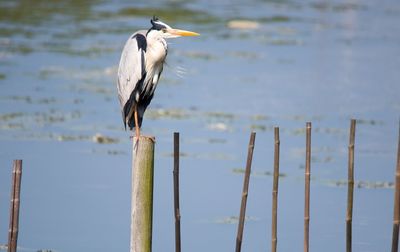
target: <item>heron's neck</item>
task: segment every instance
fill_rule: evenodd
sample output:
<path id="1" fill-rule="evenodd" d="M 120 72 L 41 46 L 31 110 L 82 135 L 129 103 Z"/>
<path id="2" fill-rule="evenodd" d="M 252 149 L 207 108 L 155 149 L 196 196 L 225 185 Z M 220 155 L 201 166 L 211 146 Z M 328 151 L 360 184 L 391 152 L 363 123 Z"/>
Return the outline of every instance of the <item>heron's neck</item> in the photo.
<path id="1" fill-rule="evenodd" d="M 147 45 L 146 56 L 146 68 L 148 73 L 146 79 L 156 85 L 159 79 L 159 76 L 162 71 L 164 62 L 165 62 L 166 57 L 167 53 L 167 44 L 165 40 L 161 38 L 157 39 L 153 39 L 153 41 L 148 41 Z"/>
<path id="2" fill-rule="evenodd" d="M 147 42 L 147 55 L 148 53 L 147 60 L 148 60 L 150 64 L 162 64 L 165 60 L 165 56 L 166 58 L 168 48 L 166 40 L 162 38 L 150 38 L 150 41 Z"/>

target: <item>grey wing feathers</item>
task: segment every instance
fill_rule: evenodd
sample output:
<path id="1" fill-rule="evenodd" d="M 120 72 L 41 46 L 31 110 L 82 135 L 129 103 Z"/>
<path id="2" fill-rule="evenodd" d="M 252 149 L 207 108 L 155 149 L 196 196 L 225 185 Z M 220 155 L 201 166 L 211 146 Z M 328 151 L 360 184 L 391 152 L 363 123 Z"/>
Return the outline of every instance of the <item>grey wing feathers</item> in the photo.
<path id="1" fill-rule="evenodd" d="M 145 74 L 145 59 L 144 55 L 146 48 L 146 44 L 145 31 L 138 31 L 131 36 L 127 41 L 124 47 L 121 57 L 118 70 L 118 79 L 117 86 L 118 96 L 120 103 L 121 109 L 123 114 L 124 124 L 127 123 L 125 119 L 131 108 L 126 106 L 128 102 L 129 103 L 135 103 L 135 97 L 132 97 L 133 93 L 138 87 L 140 81 L 144 78 Z"/>

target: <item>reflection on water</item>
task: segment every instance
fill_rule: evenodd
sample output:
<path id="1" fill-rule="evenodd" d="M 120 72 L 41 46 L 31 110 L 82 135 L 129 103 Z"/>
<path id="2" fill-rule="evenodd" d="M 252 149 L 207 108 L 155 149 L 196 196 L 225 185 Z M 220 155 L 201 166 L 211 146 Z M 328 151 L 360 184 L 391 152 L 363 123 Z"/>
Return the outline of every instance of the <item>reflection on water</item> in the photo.
<path id="1" fill-rule="evenodd" d="M 172 162 L 172 132 L 179 131 L 182 139 L 181 148 L 181 195 L 183 246 L 190 251 L 226 251 L 233 249 L 236 226 L 238 216 L 244 164 L 249 132 L 257 130 L 243 251 L 258 251 L 269 246 L 269 235 L 273 156 L 273 128 L 279 125 L 281 134 L 281 176 L 279 197 L 279 248 L 283 251 L 297 251 L 302 243 L 303 198 L 305 121 L 313 122 L 311 246 L 314 251 L 337 251 L 344 248 L 344 224 L 349 118 L 357 118 L 356 149 L 356 181 L 354 217 L 354 251 L 386 251 L 390 247 L 393 187 L 398 119 L 400 108 L 399 93 L 400 35 L 400 4 L 396 1 L 377 2 L 371 1 L 216 1 L 166 1 L 149 2 L 80 0 L 70 1 L 21 1 L 0 1 L 0 200 L 4 203 L 9 201 L 10 167 L 13 158 L 24 158 L 24 168 L 19 243 L 23 249 L 34 251 L 46 248 L 56 251 L 124 251 L 129 246 L 130 176 L 131 150 L 130 133 L 124 131 L 115 91 L 116 70 L 122 46 L 130 34 L 139 29 L 147 29 L 151 16 L 156 15 L 173 26 L 198 32 L 203 35 L 194 39 L 178 39 L 171 41 L 168 59 L 154 99 L 146 113 L 142 131 L 157 137 L 153 247 L 155 251 L 173 251 Z M 8 204 L 0 204 L 0 223 L 7 223 Z M 3 227 L 0 237 L 8 235 Z"/>

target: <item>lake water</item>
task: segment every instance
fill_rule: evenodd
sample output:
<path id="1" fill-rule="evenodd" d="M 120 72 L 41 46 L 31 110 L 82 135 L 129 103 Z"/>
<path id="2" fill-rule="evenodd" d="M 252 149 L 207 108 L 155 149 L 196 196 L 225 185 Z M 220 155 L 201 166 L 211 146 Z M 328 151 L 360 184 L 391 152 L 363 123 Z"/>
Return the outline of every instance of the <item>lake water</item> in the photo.
<path id="1" fill-rule="evenodd" d="M 312 121 L 312 158 L 310 251 L 343 251 L 345 247 L 345 228 L 348 131 L 351 117 L 358 119 L 356 135 L 355 174 L 356 181 L 353 224 L 353 251 L 389 251 L 391 244 L 393 205 L 393 187 L 400 109 L 400 1 L 321 1 L 245 1 L 167 0 L 154 2 L 121 0 L 31 1 L 0 1 L 0 245 L 7 242 L 8 216 L 12 159 L 23 158 L 19 244 L 21 252 L 48 249 L 55 251 L 127 251 L 129 247 L 130 225 L 130 174 L 131 152 L 130 133 L 123 130 L 115 86 L 117 65 L 124 42 L 135 30 L 148 28 L 150 18 L 155 15 L 172 26 L 201 33 L 201 37 L 170 40 L 167 63 L 153 101 L 145 115 L 142 132 L 156 137 L 153 243 L 153 251 L 174 251 L 174 237 L 172 161 L 172 138 L 174 130 L 181 133 L 181 187 L 182 247 L 184 251 L 230 251 L 234 249 L 248 140 L 251 131 L 257 131 L 243 242 L 243 251 L 265 251 L 270 248 L 271 202 L 273 155 L 273 127 L 280 126 L 281 150 L 278 227 L 278 251 L 301 251 L 303 239 L 303 210 L 305 147 L 305 122 Z M 250 20 L 252 29 L 241 29 L 234 26 L 237 21 Z"/>

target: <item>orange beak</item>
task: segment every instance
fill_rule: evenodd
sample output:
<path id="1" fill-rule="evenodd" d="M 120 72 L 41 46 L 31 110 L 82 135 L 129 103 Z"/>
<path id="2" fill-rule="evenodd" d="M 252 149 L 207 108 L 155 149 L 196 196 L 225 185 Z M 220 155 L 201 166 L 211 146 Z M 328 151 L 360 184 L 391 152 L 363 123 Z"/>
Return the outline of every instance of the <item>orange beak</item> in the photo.
<path id="1" fill-rule="evenodd" d="M 198 36 L 201 34 L 194 32 L 185 30 L 175 29 L 168 29 L 168 33 L 172 34 L 170 35 L 181 36 Z"/>

